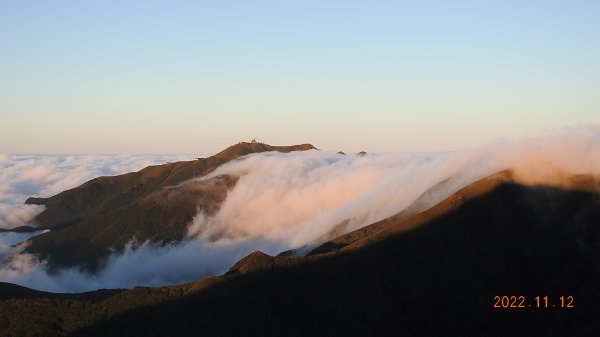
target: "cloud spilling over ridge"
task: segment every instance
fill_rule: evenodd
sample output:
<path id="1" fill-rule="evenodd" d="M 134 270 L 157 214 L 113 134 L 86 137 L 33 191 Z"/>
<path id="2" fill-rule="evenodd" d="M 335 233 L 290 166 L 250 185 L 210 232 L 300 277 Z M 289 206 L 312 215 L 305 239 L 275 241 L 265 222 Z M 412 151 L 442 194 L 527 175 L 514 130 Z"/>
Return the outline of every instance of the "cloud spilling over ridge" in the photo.
<path id="1" fill-rule="evenodd" d="M 286 241 L 292 247 L 307 244 L 324 235 L 334 226 L 349 218 L 364 224 L 381 212 L 380 208 L 403 195 L 414 195 L 414 199 L 423 191 L 411 185 L 414 172 L 443 161 L 449 154 L 428 155 L 424 154 L 400 154 L 357 156 L 348 156 L 314 151 L 287 154 L 273 153 L 253 155 L 243 160 L 224 165 L 205 179 L 222 174 L 241 176 L 237 184 L 229 193 L 219 212 L 210 218 L 201 213 L 195 218 L 189 229 L 189 234 L 208 240 L 233 240 L 247 237 Z M 422 175 L 423 185 L 430 186 L 439 181 L 435 176 Z M 396 211 L 402 209 L 394 205 L 390 205 Z M 401 195 L 395 192 L 402 190 Z"/>
<path id="2" fill-rule="evenodd" d="M 516 169 L 522 180 L 545 180 L 544 176 L 560 170 L 576 173 L 600 173 L 600 142 L 598 127 L 570 129 L 518 141 L 500 141 L 483 147 L 452 153 L 422 154 L 417 153 L 375 154 L 364 156 L 347 156 L 316 151 L 286 154 L 272 153 L 252 155 L 242 161 L 234 161 L 221 167 L 204 179 L 223 174 L 240 176 L 238 183 L 228 195 L 219 212 L 209 217 L 199 213 L 189 228 L 189 234 L 205 240 L 260 238 L 287 242 L 291 248 L 313 243 L 321 239 L 328 239 L 327 235 L 337 224 L 350 220 L 345 232 L 370 224 L 396 214 L 407 207 L 431 187 L 449 178 L 454 178 L 443 190 L 439 190 L 426 205 L 433 206 L 460 188 L 505 169 Z"/>
<path id="3" fill-rule="evenodd" d="M 132 245 L 121 254 L 111 256 L 103 270 L 93 277 L 70 268 L 50 277 L 43 262 L 25 254 L 5 253 L 4 266 L 0 268 L 0 280 L 17 283 L 38 289 L 57 291 L 89 290 L 104 287 L 130 287 L 134 285 L 160 285 L 190 281 L 203 276 L 222 273 L 234 262 L 252 251 L 259 250 L 271 254 L 319 242 L 328 238 L 328 234 L 339 224 L 346 220 L 350 220 L 343 233 L 391 216 L 403 210 L 427 190 L 445 180 L 452 178 L 425 201 L 422 207 L 431 207 L 462 187 L 505 169 L 514 169 L 522 180 L 534 183 L 555 177 L 555 171 L 562 170 L 575 174 L 582 173 L 600 174 L 600 126 L 590 126 L 565 129 L 520 140 L 502 140 L 480 147 L 449 153 L 418 153 L 370 154 L 366 156 L 344 155 L 321 151 L 254 154 L 224 165 L 209 175 L 198 179 L 208 179 L 219 174 L 232 174 L 240 177 L 236 185 L 229 193 L 220 210 L 211 216 L 199 212 L 189 226 L 188 237 L 183 243 L 159 247 L 147 244 L 136 247 Z"/>
<path id="4" fill-rule="evenodd" d="M 169 161 L 192 160 L 193 156 L 157 155 L 152 156 L 146 155 L 45 155 L 41 156 L 33 155 L 20 155 L 0 154 L 0 228 L 12 228 L 25 225 L 36 215 L 43 210 L 43 206 L 23 204 L 29 196 L 48 197 L 77 186 L 89 180 L 99 176 L 116 175 L 139 170 L 147 166 L 159 164 Z"/>

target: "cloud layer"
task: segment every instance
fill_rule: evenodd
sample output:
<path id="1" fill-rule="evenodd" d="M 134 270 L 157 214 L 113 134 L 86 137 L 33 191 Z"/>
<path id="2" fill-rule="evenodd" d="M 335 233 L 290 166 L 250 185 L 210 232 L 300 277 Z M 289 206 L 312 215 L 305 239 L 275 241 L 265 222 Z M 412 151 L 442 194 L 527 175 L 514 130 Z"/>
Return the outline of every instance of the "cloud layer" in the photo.
<path id="1" fill-rule="evenodd" d="M 211 216 L 199 213 L 189 225 L 188 238 L 180 244 L 158 247 L 148 244 L 137 246 L 132 245 L 121 254 L 111 256 L 104 269 L 96 275 L 88 275 L 72 269 L 51 276 L 47 274 L 44 262 L 26 254 L 5 253 L 4 267 L 0 268 L 0 280 L 18 283 L 35 288 L 56 291 L 77 291 L 108 287 L 131 287 L 135 285 L 148 285 L 152 286 L 190 281 L 206 275 L 223 273 L 233 263 L 252 251 L 258 250 L 272 254 L 306 245 L 314 245 L 328 238 L 328 234 L 340 223 L 350 220 L 342 232 L 347 232 L 393 215 L 403 210 L 427 190 L 448 178 L 453 178 L 423 202 L 422 207 L 432 206 L 460 188 L 480 179 L 506 169 L 515 169 L 522 179 L 535 182 L 559 170 L 575 173 L 587 173 L 600 174 L 600 126 L 589 126 L 560 130 L 521 140 L 502 140 L 484 146 L 451 153 L 408 153 L 356 155 L 345 156 L 330 152 L 316 151 L 289 153 L 266 153 L 251 155 L 224 165 L 208 176 L 195 179 L 209 179 L 214 175 L 227 174 L 239 176 L 238 183 L 229 193 L 220 210 Z"/>
<path id="2" fill-rule="evenodd" d="M 466 185 L 506 169 L 515 169 L 523 181 L 545 180 L 544 175 L 560 170 L 576 173 L 600 173 L 600 140 L 598 128 L 589 127 L 563 130 L 522 140 L 507 140 L 459 152 L 426 154 L 418 153 L 372 154 L 367 156 L 343 155 L 314 151 L 287 154 L 271 153 L 252 155 L 244 160 L 228 163 L 203 179 L 222 174 L 240 176 L 238 183 L 230 193 L 218 213 L 210 217 L 199 214 L 189 228 L 191 236 L 196 235 L 205 240 L 258 238 L 286 242 L 291 248 L 313 243 L 327 237 L 327 233 L 345 220 L 350 220 L 346 232 L 391 216 L 406 208 L 431 187 L 449 178 L 454 178 L 424 204 L 432 206 Z"/>
<path id="3" fill-rule="evenodd" d="M 67 189 L 75 187 L 89 180 L 99 176 L 116 175 L 139 170 L 147 166 L 159 164 L 169 161 L 191 160 L 194 156 L 144 156 L 138 155 L 134 156 L 122 155 L 113 156 L 107 155 L 84 155 L 52 156 L 20 155 L 0 154 L 0 228 L 12 228 L 24 225 L 44 208 L 36 205 L 24 205 L 25 200 L 31 196 L 49 197 Z"/>

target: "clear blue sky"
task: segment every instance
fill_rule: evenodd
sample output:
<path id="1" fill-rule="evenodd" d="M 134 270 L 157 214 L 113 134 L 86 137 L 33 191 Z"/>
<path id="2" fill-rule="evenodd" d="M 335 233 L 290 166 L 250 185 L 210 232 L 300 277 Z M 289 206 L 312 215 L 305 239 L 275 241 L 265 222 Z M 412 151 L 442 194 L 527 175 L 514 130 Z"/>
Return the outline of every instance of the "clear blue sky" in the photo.
<path id="1" fill-rule="evenodd" d="M 255 138 L 273 144 L 311 142 L 320 148 L 349 151 L 442 150 L 478 144 L 498 137 L 523 135 L 537 130 L 575 124 L 600 122 L 600 1 L 265 1 L 0 1 L 0 153 L 180 153 L 211 152 L 241 140 Z"/>

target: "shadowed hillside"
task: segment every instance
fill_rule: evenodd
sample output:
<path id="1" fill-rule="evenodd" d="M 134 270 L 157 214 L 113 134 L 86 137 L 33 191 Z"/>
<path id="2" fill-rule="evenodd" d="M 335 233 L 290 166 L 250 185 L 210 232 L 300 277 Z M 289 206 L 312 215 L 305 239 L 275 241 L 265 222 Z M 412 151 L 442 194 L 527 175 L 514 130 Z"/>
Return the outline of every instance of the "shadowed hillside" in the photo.
<path id="1" fill-rule="evenodd" d="M 39 291 L 13 284 L 4 282 L 0 282 L 0 300 L 19 299 L 76 299 L 82 301 L 100 301 L 122 292 L 126 289 L 101 289 L 93 291 L 81 293 L 55 293 Z"/>
<path id="2" fill-rule="evenodd" d="M 600 197 L 598 193 L 552 187 L 519 185 L 504 177 L 495 176 L 462 189 L 443 203 L 454 205 L 441 212 L 432 209 L 404 219 L 398 216 L 388 219 L 387 229 L 361 238 L 342 242 L 346 247 L 333 250 L 329 253 L 297 258 L 273 257 L 257 252 L 250 255 L 234 266 L 226 276 L 208 278 L 186 285 L 155 288 L 136 288 L 95 304 L 83 301 L 8 300 L 0 303 L 0 311 L 8 313 L 0 323 L 7 336 L 17 335 L 25 329 L 49 336 L 69 333 L 73 336 L 222 336 L 245 335 L 257 336 L 354 335 L 368 336 L 437 335 L 465 336 L 480 335 L 498 336 L 513 335 L 551 336 L 563 335 L 588 336 L 599 333 L 600 269 Z M 495 296 L 524 296 L 526 308 L 493 308 Z M 558 304 L 560 296 L 574 297 L 574 308 L 551 307 Z M 549 296 L 551 306 L 536 308 L 534 296 Z M 35 328 L 23 326 L 23 319 L 38 323 Z M 402 227 L 407 223 L 421 223 L 417 226 Z M 358 244 L 365 237 L 370 242 Z"/>

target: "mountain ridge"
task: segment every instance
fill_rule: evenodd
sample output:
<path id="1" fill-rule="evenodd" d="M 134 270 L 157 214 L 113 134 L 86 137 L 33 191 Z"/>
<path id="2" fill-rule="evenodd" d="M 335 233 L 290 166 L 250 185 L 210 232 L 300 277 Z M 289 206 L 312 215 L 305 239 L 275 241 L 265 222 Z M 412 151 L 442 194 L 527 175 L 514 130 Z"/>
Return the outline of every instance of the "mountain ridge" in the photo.
<path id="1" fill-rule="evenodd" d="M 154 243 L 161 245 L 182 240 L 186 234 L 188 224 L 200 209 L 208 215 L 216 212 L 232 187 L 237 183 L 237 176 L 219 176 L 206 180 L 197 181 L 192 179 L 208 174 L 221 165 L 249 154 L 271 151 L 283 152 L 302 151 L 317 149 L 310 144 L 286 146 L 272 146 L 267 144 L 240 142 L 208 158 L 150 166 L 139 171 L 112 177 L 99 177 L 49 198 L 28 199 L 26 202 L 46 205 L 46 209 L 33 220 L 42 224 L 32 229 L 53 229 L 51 231 L 28 240 L 24 251 L 47 261 L 51 271 L 66 267 L 76 267 L 91 272 L 97 271 L 112 252 L 120 252 L 133 240 Z"/>
<path id="2" fill-rule="evenodd" d="M 272 257 L 260 252 L 252 253 L 238 262 L 223 276 L 205 278 L 188 284 L 155 288 L 135 288 L 94 304 L 82 300 L 68 301 L 12 300 L 0 302 L 0 309 L 9 314 L 0 322 L 10 333 L 5 336 L 18 335 L 19 331 L 35 329 L 44 335 L 95 336 L 107 335 L 124 336 L 196 336 L 202 326 L 202 335 L 283 335 L 287 336 L 325 334 L 334 336 L 361 335 L 397 335 L 403 332 L 415 335 L 469 335 L 484 331 L 488 334 L 545 335 L 592 335 L 600 330 L 595 320 L 600 312 L 596 304 L 600 297 L 597 284 L 600 279 L 600 230 L 594 223 L 600 216 L 600 193 L 546 186 L 517 184 L 501 174 L 467 186 L 445 200 L 448 212 L 431 211 L 434 216 L 418 226 L 403 231 L 402 218 L 390 219 L 396 226 L 386 235 L 373 237 L 369 244 L 303 257 Z M 530 305 L 536 295 L 545 294 L 555 301 L 560 296 L 574 296 L 576 309 L 563 308 L 493 309 L 494 295 L 523 295 Z M 21 324 L 23 315 L 30 321 L 41 322 L 32 327 Z M 33 313 L 26 308 L 41 308 Z"/>
<path id="3" fill-rule="evenodd" d="M 95 178 L 77 187 L 67 190 L 49 198 L 32 197 L 28 198 L 25 203 L 46 206 L 46 209 L 36 216 L 32 221 L 47 229 L 54 227 L 65 227 L 84 220 L 88 217 L 121 207 L 140 197 L 145 196 L 159 188 L 178 184 L 189 179 L 207 174 L 221 165 L 244 155 L 269 151 L 276 151 L 285 153 L 293 151 L 305 151 L 317 148 L 310 144 L 305 144 L 286 146 L 272 146 L 267 144 L 241 142 L 227 148 L 211 157 L 149 166 L 138 171 L 115 176 L 104 176 Z M 101 201 L 100 205 L 91 208 L 90 204 L 94 205 Z"/>

